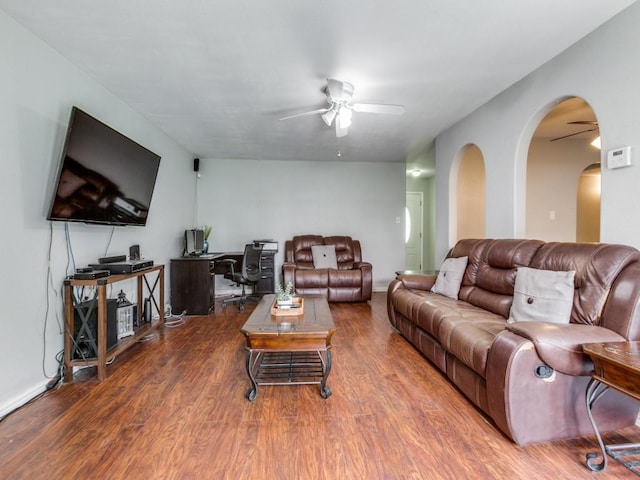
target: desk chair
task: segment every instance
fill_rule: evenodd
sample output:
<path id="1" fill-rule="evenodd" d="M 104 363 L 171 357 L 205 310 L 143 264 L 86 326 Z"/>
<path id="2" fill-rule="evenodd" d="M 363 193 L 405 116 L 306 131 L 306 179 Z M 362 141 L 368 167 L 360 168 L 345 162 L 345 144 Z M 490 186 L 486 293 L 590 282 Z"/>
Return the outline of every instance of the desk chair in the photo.
<path id="1" fill-rule="evenodd" d="M 256 283 L 261 279 L 262 273 L 262 268 L 261 261 L 263 244 L 252 244 L 245 245 L 242 265 L 240 271 L 238 271 L 236 259 L 226 259 L 222 261 L 228 265 L 228 271 L 224 274 L 224 278 L 231 280 L 238 285 L 241 285 L 242 290 L 240 295 L 235 295 L 222 301 L 223 308 L 230 303 L 238 303 L 239 310 L 244 310 L 245 305 L 247 300 L 258 300 L 262 297 L 259 295 L 246 295 L 245 290 L 245 285 L 251 285 L 255 288 Z"/>

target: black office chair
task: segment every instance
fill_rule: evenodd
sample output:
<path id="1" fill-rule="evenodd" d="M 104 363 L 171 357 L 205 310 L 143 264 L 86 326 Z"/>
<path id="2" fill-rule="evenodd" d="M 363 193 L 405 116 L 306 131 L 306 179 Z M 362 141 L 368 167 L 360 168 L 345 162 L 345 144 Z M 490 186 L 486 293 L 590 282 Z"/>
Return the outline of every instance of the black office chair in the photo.
<path id="1" fill-rule="evenodd" d="M 262 267 L 261 262 L 263 245 L 251 243 L 245 246 L 242 265 L 240 271 L 238 271 L 236 259 L 226 259 L 222 261 L 228 265 L 228 271 L 224 274 L 224 278 L 231 280 L 242 288 L 241 294 L 224 299 L 222 302 L 223 307 L 230 303 L 238 303 L 239 310 L 243 310 L 247 300 L 258 300 L 262 297 L 259 295 L 246 295 L 245 286 L 250 285 L 255 288 L 256 283 L 261 279 L 262 273 Z"/>

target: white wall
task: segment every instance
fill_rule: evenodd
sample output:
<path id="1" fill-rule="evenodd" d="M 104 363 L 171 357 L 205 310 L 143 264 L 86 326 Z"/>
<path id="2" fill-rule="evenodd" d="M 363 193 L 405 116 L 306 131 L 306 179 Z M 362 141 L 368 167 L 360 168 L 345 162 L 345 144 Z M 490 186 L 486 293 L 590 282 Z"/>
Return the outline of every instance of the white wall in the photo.
<path id="1" fill-rule="evenodd" d="M 628 144 L 634 151 L 634 166 L 616 170 L 602 169 L 601 241 L 627 244 L 640 247 L 640 222 L 636 221 L 640 205 L 640 114 L 640 94 L 635 79 L 640 78 L 640 37 L 636 32 L 640 19 L 640 4 L 636 3 L 564 52 L 438 136 L 436 143 L 437 171 L 436 175 L 437 225 L 436 258 L 441 261 L 452 242 L 450 223 L 451 170 L 462 148 L 469 143 L 476 143 L 484 155 L 486 169 L 487 213 L 486 237 L 520 237 L 525 235 L 526 163 L 530 139 L 537 125 L 554 104 L 569 96 L 581 96 L 591 105 L 598 118 L 604 151 Z"/>
<path id="2" fill-rule="evenodd" d="M 201 161 L 200 178 L 198 182 L 198 224 L 211 224 L 213 229 L 209 242 L 209 252 L 230 251 L 241 251 L 246 243 L 254 239 L 273 238 L 279 242 L 280 250 L 276 257 L 277 281 L 281 278 L 284 241 L 300 234 L 347 235 L 362 242 L 363 260 L 372 263 L 374 288 L 385 291 L 396 270 L 404 268 L 404 237 L 405 165 L 397 163 L 366 163 L 337 161 L 315 162 L 302 162 L 255 160 L 229 160 L 207 159 Z"/>
<path id="3" fill-rule="evenodd" d="M 60 290 L 66 271 L 67 260 L 64 224 L 45 220 L 72 104 L 77 105 L 158 154 L 162 157 L 147 227 L 117 227 L 107 251 L 112 229 L 102 226 L 69 225 L 76 266 L 84 266 L 107 254 L 127 253 L 130 245 L 139 243 L 144 256 L 162 264 L 181 250 L 180 231 L 191 224 L 193 201 L 192 156 L 135 112 L 7 16 L 0 11 L 0 160 L 3 172 L 0 191 L 2 227 L 0 294 L 2 309 L 0 322 L 0 417 L 41 391 L 47 383 L 46 375 L 55 375 L 57 365 L 55 358 L 63 344 Z M 47 273 L 49 244 L 52 233 L 51 259 L 52 275 L 49 288 Z M 47 314 L 47 298 L 51 304 Z"/>

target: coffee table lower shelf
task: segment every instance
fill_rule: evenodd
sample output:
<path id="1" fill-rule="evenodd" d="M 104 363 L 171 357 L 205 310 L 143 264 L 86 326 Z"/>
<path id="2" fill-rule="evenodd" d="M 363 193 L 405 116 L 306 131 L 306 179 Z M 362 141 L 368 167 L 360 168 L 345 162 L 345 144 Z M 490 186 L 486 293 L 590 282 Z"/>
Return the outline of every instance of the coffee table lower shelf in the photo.
<path id="1" fill-rule="evenodd" d="M 326 381 L 331 369 L 331 353 L 329 349 L 325 351 L 279 352 L 247 351 L 247 372 L 253 385 L 247 392 L 247 400 L 254 401 L 257 395 L 257 386 L 262 385 L 289 385 L 316 384 L 320 385 L 320 393 L 323 398 L 328 398 L 332 392 Z"/>

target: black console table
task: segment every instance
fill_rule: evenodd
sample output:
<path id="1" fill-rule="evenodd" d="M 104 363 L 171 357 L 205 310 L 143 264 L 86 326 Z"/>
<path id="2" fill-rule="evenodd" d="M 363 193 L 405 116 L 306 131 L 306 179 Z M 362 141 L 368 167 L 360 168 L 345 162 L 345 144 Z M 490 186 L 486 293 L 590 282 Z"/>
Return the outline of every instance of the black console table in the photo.
<path id="1" fill-rule="evenodd" d="M 96 366 L 98 380 L 103 381 L 106 377 L 107 357 L 114 357 L 134 345 L 153 329 L 164 323 L 164 265 L 157 265 L 133 273 L 113 275 L 96 279 L 84 280 L 69 278 L 64 281 L 65 328 L 64 345 L 64 362 L 65 366 L 64 381 L 73 380 L 73 366 Z M 145 323 L 141 318 L 134 330 L 134 334 L 116 341 L 111 348 L 107 348 L 107 329 L 108 311 L 107 286 L 119 282 L 132 279 L 137 279 L 137 297 L 139 317 L 143 311 L 145 293 L 147 291 L 151 310 L 150 315 L 151 321 Z M 87 339 L 97 356 L 89 358 L 74 358 L 74 353 L 78 347 L 78 340 L 76 336 L 76 324 L 79 320 L 81 331 L 90 332 Z M 95 328 L 90 326 L 92 310 L 77 312 L 77 306 L 87 300 L 96 302 Z M 153 319 L 153 312 L 157 313 L 157 319 Z M 87 298 L 87 293 L 92 296 Z M 76 316 L 80 317 L 77 321 Z"/>

